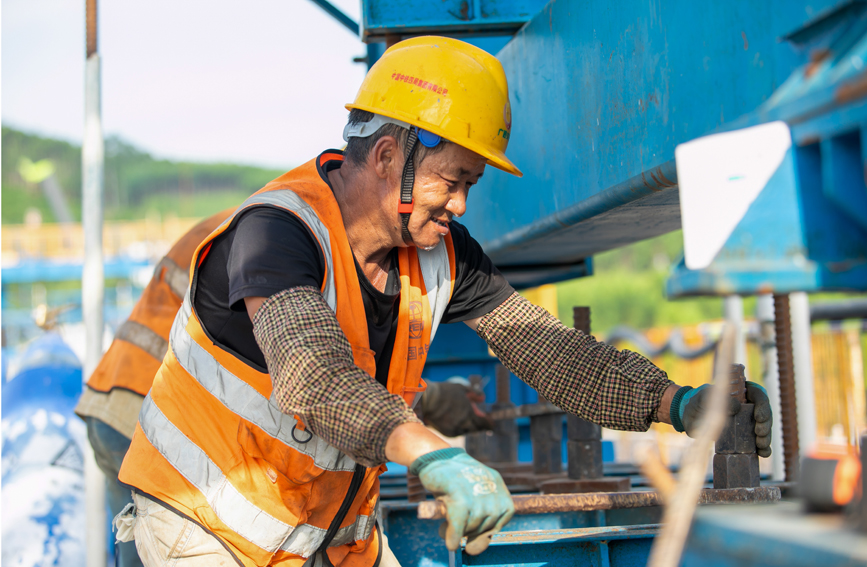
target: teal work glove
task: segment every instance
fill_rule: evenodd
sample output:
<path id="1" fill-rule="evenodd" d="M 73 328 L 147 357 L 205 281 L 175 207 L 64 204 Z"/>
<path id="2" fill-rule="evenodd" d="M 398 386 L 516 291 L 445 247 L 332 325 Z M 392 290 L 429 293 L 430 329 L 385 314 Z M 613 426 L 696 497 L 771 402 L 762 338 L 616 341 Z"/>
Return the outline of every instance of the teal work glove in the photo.
<path id="1" fill-rule="evenodd" d="M 684 387 L 676 392 L 671 405 L 671 417 L 672 423 L 677 431 L 685 432 L 691 437 L 697 433 L 698 424 L 709 401 L 710 391 L 710 384 L 705 384 L 698 388 Z M 769 457 L 771 453 L 771 442 L 773 417 L 769 398 L 764 388 L 758 384 L 746 381 L 746 397 L 749 403 L 754 403 L 754 411 L 757 454 L 762 457 Z M 740 411 L 740 403 L 735 397 L 729 397 L 729 415 L 734 415 Z"/>
<path id="2" fill-rule="evenodd" d="M 477 555 L 486 549 L 493 534 L 501 530 L 514 514 L 514 504 L 500 474 L 471 457 L 463 449 L 447 448 L 422 455 L 411 464 L 410 473 L 419 476 L 422 485 L 446 505 L 447 527 L 443 535 L 448 549 L 454 551 L 459 548 L 463 536 L 468 538 L 466 550 L 470 555 Z"/>

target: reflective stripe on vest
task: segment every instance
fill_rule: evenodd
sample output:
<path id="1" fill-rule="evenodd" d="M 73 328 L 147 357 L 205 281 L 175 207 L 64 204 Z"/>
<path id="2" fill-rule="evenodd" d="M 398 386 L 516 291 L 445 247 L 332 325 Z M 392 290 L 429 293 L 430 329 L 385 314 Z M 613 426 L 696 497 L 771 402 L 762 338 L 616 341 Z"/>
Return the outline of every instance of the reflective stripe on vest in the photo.
<path id="1" fill-rule="evenodd" d="M 155 269 L 154 277 L 159 278 L 161 270 L 165 267 L 166 271 L 164 280 L 175 295 L 180 299 L 184 296 L 189 285 L 189 275 L 187 270 L 183 269 L 170 258 L 168 256 L 164 256 L 157 265 Z"/>
<path id="2" fill-rule="evenodd" d="M 185 436 L 162 412 L 148 395 L 145 399 L 139 417 L 139 421 L 144 434 L 157 451 L 173 465 L 175 469 L 202 493 L 217 517 L 231 529 L 253 544 L 272 553 L 279 549 L 291 532 L 293 527 L 268 514 L 250 502 L 230 484 L 224 474 L 205 452 Z"/>
<path id="3" fill-rule="evenodd" d="M 321 546 L 328 530 L 307 524 L 302 524 L 294 527 L 271 516 L 253 504 L 234 488 L 216 464 L 196 445 L 171 423 L 148 395 L 144 401 L 140 415 L 140 424 L 147 439 L 182 475 L 202 493 L 217 517 L 228 527 L 253 544 L 271 553 L 278 549 L 307 558 Z M 329 547 L 348 544 L 358 540 L 365 540 L 369 537 L 375 524 L 375 515 L 357 517 L 356 522 L 338 530 Z"/>
<path id="4" fill-rule="evenodd" d="M 294 417 L 283 413 L 278 406 L 220 364 L 213 356 L 192 339 L 186 329 L 191 313 L 191 300 L 188 292 L 173 324 L 170 338 L 172 351 L 181 366 L 202 386 L 232 412 L 257 426 L 271 436 L 299 452 L 312 458 L 316 466 L 328 471 L 343 471 L 352 472 L 355 468 L 355 461 L 308 430 L 303 437 L 312 436 L 308 442 L 300 443 L 293 438 L 292 431 L 298 422 Z"/>
<path id="5" fill-rule="evenodd" d="M 145 325 L 131 320 L 127 320 L 120 326 L 115 334 L 115 339 L 123 340 L 136 346 L 143 350 L 159 361 L 162 361 L 168 349 L 168 341 Z"/>

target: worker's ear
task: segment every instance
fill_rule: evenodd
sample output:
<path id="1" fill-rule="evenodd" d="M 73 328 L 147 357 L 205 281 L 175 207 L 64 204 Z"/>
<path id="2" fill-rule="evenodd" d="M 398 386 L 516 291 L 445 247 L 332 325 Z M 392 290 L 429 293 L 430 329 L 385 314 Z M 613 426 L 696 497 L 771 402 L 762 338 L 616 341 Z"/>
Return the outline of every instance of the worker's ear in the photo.
<path id="1" fill-rule="evenodd" d="M 390 176 L 395 174 L 400 175 L 396 168 L 403 163 L 400 157 L 399 145 L 396 139 L 391 136 L 383 136 L 376 143 L 371 153 L 371 159 L 375 170 L 378 176 L 382 179 L 386 179 Z"/>

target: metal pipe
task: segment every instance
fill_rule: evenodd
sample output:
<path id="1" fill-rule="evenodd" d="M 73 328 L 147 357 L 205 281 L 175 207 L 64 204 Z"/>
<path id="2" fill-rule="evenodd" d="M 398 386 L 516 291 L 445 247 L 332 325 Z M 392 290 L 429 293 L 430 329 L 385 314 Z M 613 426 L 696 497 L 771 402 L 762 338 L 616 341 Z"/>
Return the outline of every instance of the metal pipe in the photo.
<path id="1" fill-rule="evenodd" d="M 774 321 L 778 371 L 779 376 L 780 412 L 780 417 L 783 448 L 783 456 L 786 481 L 797 481 L 799 458 L 799 436 L 792 343 L 789 296 L 785 294 L 774 294 Z"/>
<path id="2" fill-rule="evenodd" d="M 359 24 L 327 0 L 313 0 L 311 1 L 321 8 L 356 36 L 358 36 L 360 31 Z"/>
<path id="3" fill-rule="evenodd" d="M 790 315 L 791 319 L 794 379 L 796 395 L 798 427 L 799 447 L 802 454 L 810 449 L 815 444 L 817 436 L 817 426 L 813 374 L 810 312 L 808 295 L 803 292 L 792 292 L 790 296 Z"/>
<path id="4" fill-rule="evenodd" d="M 103 354 L 104 307 L 104 270 L 102 245 L 103 235 L 103 207 L 104 143 L 101 122 L 101 97 L 100 60 L 97 50 L 97 0 L 86 0 L 86 16 L 85 119 L 82 149 L 82 217 L 85 240 L 84 261 L 82 277 L 82 306 L 86 344 L 83 378 L 87 380 L 95 370 Z M 84 467 L 86 503 L 86 567 L 106 567 L 106 549 L 105 478 L 95 461 L 91 448 L 87 446 L 84 451 L 85 462 Z"/>
<path id="5" fill-rule="evenodd" d="M 663 500 L 659 493 L 654 491 L 642 492 L 609 492 L 573 494 L 525 495 L 512 496 L 516 514 L 523 515 L 562 512 L 589 511 L 637 508 L 663 505 Z M 756 487 L 758 488 L 714 489 L 706 489 L 699 492 L 697 504 L 730 503 L 751 503 L 780 501 L 781 493 L 779 487 Z M 437 500 L 427 500 L 418 504 L 418 518 L 426 520 L 442 519 L 446 517 L 446 504 Z"/>
<path id="6" fill-rule="evenodd" d="M 779 424 L 781 413 L 779 382 L 774 325 L 774 302 L 772 294 L 762 294 L 757 297 L 756 306 L 756 318 L 759 325 L 759 345 L 762 361 L 762 379 L 770 401 L 772 412 Z M 772 464 L 771 479 L 775 481 L 782 481 L 785 477 L 784 469 L 782 436 L 776 430 L 772 436 L 771 446 L 772 452 L 770 459 Z"/>
<path id="7" fill-rule="evenodd" d="M 729 295 L 724 298 L 723 305 L 724 318 L 736 328 L 734 363 L 746 366 L 747 362 L 746 357 L 746 340 L 744 330 L 743 299 L 737 295 Z"/>
<path id="8" fill-rule="evenodd" d="M 675 188 L 677 184 L 677 174 L 675 160 L 671 160 L 608 188 L 579 202 L 496 238 L 481 243 L 485 251 L 498 265 L 509 266 L 508 255 L 513 248 L 518 248 L 532 240 L 541 240 L 559 231 L 565 226 L 571 226 L 642 198 Z"/>
<path id="9" fill-rule="evenodd" d="M 812 303 L 809 308 L 811 321 L 828 320 L 835 321 L 849 319 L 867 319 L 867 299 L 848 299 L 843 301 L 824 303 Z"/>

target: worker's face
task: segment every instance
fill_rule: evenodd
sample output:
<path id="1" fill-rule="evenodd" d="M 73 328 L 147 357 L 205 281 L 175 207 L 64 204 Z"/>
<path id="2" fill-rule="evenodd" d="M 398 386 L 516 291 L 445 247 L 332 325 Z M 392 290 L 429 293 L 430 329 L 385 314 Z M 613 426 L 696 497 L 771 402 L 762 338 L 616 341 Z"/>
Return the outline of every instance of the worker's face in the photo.
<path id="1" fill-rule="evenodd" d="M 485 158 L 454 143 L 449 143 L 439 152 L 425 157 L 416 173 L 413 195 L 414 199 L 414 207 L 408 223 L 408 229 L 415 245 L 426 250 L 434 248 L 449 231 L 449 224 L 453 217 L 460 217 L 465 213 L 467 196 L 471 186 L 477 183 L 484 171 L 486 163 Z"/>

